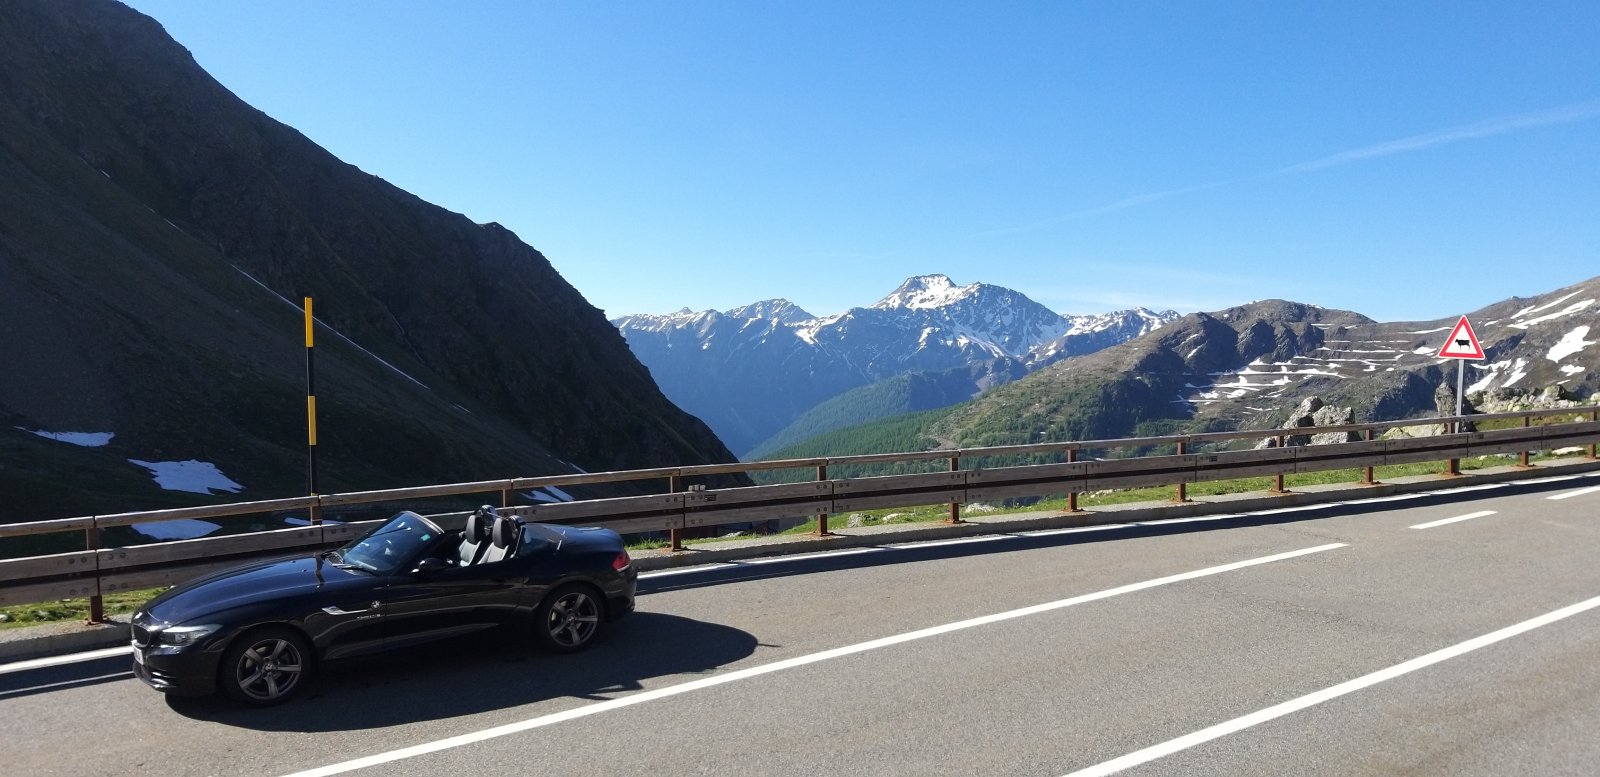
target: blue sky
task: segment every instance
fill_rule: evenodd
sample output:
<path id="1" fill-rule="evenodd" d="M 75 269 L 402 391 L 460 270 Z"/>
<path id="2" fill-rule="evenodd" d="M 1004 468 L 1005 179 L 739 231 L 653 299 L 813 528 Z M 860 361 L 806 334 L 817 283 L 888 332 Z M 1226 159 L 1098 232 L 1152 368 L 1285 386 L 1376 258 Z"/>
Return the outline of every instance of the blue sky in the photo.
<path id="1" fill-rule="evenodd" d="M 875 302 L 909 275 L 935 273 L 1011 287 L 1062 313 L 1092 313 L 1136 305 L 1192 312 L 1274 297 L 1355 310 L 1385 321 L 1453 316 L 1512 295 L 1535 295 L 1600 274 L 1600 2 L 1186 2 L 531 2 L 132 0 L 130 5 L 155 18 L 231 91 L 350 162 L 438 205 L 513 229 L 607 315 L 728 307 L 782 296 L 819 315 Z"/>

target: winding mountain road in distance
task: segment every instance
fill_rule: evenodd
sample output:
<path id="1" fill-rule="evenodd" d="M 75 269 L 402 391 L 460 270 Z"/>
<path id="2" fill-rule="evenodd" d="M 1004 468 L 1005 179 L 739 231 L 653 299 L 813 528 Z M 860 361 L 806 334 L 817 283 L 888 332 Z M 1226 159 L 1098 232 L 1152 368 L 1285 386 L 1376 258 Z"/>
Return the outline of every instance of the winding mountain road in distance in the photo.
<path id="1" fill-rule="evenodd" d="M 130 678 L 126 654 L 39 668 L 0 667 L 0 721 L 9 773 L 36 775 L 190 774 L 783 775 L 1419 775 L 1592 774 L 1600 755 L 1600 518 L 1600 476 L 1578 476 L 1456 493 L 1126 527 L 1050 531 L 649 573 L 641 581 L 640 608 L 585 654 L 539 655 L 500 633 L 329 667 L 313 696 L 267 711 L 240 710 L 215 701 L 168 700 Z"/>

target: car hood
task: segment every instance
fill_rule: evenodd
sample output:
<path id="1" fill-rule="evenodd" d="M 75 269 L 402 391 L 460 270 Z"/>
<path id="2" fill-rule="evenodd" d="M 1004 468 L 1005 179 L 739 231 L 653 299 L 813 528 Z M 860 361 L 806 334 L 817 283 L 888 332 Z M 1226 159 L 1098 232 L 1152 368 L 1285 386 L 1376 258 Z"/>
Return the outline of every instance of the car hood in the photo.
<path id="1" fill-rule="evenodd" d="M 215 613 L 290 596 L 301 596 L 323 589 L 336 589 L 355 584 L 358 578 L 371 579 L 365 572 L 341 570 L 314 554 L 286 559 L 254 563 L 222 571 L 183 584 L 157 597 L 141 608 L 154 621 L 174 624 L 186 622 Z"/>

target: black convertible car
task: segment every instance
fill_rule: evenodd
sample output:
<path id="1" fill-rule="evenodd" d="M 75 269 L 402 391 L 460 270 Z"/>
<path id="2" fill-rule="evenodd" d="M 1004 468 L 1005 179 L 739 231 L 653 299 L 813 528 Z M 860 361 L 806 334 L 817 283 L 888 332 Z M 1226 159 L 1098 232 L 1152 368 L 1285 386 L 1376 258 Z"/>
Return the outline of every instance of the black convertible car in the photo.
<path id="1" fill-rule="evenodd" d="M 633 610 L 637 574 L 618 534 L 609 530 L 521 522 L 484 507 L 446 527 L 413 512 L 403 512 L 338 550 L 239 567 L 191 581 L 151 600 L 131 619 L 135 675 L 157 690 L 186 696 L 221 692 L 245 704 L 263 706 L 283 702 L 304 688 L 317 662 L 407 646 L 505 624 L 531 624 L 536 641 L 552 651 L 572 652 L 589 645 L 604 623 Z"/>

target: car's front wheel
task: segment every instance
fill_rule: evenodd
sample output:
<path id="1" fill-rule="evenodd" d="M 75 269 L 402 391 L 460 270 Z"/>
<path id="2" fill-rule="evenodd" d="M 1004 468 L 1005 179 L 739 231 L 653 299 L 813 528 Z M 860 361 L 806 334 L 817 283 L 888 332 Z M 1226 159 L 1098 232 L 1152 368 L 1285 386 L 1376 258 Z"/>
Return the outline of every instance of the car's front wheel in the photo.
<path id="1" fill-rule="evenodd" d="M 219 683 L 224 693 L 235 700 L 253 706 L 269 706 L 287 701 L 300 691 L 308 682 L 311 659 L 311 651 L 305 638 L 293 630 L 281 627 L 268 627 L 251 631 L 238 638 L 224 654 L 220 669 Z"/>
<path id="2" fill-rule="evenodd" d="M 590 587 L 578 584 L 570 584 L 556 589 L 545 598 L 535 614 L 535 630 L 537 639 L 544 648 L 557 652 L 575 652 L 587 646 L 597 634 L 603 620 L 603 605 L 597 592 Z"/>

